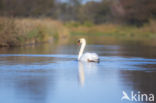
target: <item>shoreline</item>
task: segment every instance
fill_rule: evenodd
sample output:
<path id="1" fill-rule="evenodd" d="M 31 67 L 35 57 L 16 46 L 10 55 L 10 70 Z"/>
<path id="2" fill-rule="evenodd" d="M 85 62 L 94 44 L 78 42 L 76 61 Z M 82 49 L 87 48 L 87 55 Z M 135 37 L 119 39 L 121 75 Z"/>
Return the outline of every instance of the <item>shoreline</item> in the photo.
<path id="1" fill-rule="evenodd" d="M 57 41 L 62 41 L 65 39 L 67 39 L 72 36 L 81 36 L 81 37 L 85 36 L 89 37 L 91 36 L 108 37 L 112 37 L 118 39 L 134 39 L 138 40 L 142 38 L 147 40 L 151 39 L 152 40 L 156 40 L 156 31 L 154 28 L 156 24 L 156 21 L 152 20 L 151 21 L 150 23 L 143 25 L 145 26 L 139 27 L 126 25 L 116 24 L 103 24 L 99 25 L 93 24 L 74 24 L 77 22 L 70 22 L 64 23 L 60 21 L 55 20 L 48 18 L 39 19 L 35 18 L 14 18 L 0 17 L 0 37 L 1 35 L 0 42 L 0 47 L 15 47 L 20 46 L 35 45 L 35 44 L 52 42 L 54 43 Z"/>

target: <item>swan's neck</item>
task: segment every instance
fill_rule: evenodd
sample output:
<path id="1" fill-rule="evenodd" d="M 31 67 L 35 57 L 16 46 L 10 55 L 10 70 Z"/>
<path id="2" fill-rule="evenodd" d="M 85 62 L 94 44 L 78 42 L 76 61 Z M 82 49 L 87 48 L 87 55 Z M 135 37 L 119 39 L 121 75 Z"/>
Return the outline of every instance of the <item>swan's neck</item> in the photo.
<path id="1" fill-rule="evenodd" d="M 86 45 L 85 41 L 84 43 L 82 43 L 79 53 L 78 58 L 79 61 L 80 59 L 83 54 L 84 49 Z"/>

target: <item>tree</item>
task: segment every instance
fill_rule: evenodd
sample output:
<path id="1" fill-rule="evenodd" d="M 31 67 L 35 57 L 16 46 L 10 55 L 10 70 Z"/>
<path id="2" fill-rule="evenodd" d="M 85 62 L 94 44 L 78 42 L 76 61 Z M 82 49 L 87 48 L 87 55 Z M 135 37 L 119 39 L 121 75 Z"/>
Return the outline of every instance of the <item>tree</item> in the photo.
<path id="1" fill-rule="evenodd" d="M 124 21 L 130 24 L 142 25 L 144 22 L 148 22 L 149 19 L 154 17 L 156 14 L 156 1 L 154 0 L 121 0 L 117 1 L 113 1 L 112 9 L 114 14 L 114 17 L 119 19 L 120 17 L 123 23 Z"/>
<path id="2" fill-rule="evenodd" d="M 36 17 L 44 15 L 48 15 L 51 11 L 54 5 L 54 0 L 2 0 L 0 1 L 1 5 L 0 10 L 1 11 L 0 15 L 11 16 L 15 16 L 13 17 L 19 16 L 17 17 L 22 16 L 36 16 Z"/>

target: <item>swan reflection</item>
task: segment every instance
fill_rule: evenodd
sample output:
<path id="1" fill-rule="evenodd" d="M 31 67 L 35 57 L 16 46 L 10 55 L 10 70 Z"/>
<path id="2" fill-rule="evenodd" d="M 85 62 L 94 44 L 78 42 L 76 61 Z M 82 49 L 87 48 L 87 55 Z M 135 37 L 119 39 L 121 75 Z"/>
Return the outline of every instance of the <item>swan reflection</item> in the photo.
<path id="1" fill-rule="evenodd" d="M 84 86 L 85 82 L 86 81 L 90 79 L 89 77 L 95 73 L 97 72 L 97 63 L 89 62 L 79 62 L 78 65 L 78 74 L 79 82 L 82 87 Z"/>

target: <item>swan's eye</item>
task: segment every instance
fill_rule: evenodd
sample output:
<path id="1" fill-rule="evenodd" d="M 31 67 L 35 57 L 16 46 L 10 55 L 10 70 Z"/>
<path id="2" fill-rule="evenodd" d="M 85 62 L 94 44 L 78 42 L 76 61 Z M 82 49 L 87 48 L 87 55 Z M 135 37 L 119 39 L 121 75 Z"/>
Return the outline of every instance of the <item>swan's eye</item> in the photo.
<path id="1" fill-rule="evenodd" d="M 80 40 L 78 40 L 77 43 L 80 43 Z"/>

